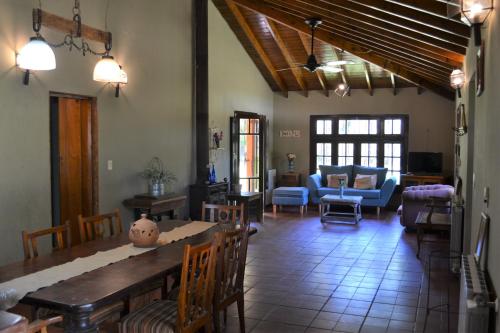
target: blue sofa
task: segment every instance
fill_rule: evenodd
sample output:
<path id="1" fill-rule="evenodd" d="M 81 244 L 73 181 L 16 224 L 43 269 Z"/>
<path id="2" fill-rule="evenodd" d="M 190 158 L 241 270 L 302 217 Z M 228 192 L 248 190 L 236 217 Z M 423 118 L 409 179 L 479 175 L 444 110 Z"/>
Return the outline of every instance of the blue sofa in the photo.
<path id="1" fill-rule="evenodd" d="M 350 179 L 348 185 L 344 190 L 344 195 L 354 195 L 363 197 L 362 206 L 366 206 L 377 207 L 378 212 L 380 207 L 385 207 L 389 201 L 396 187 L 396 179 L 392 177 L 386 179 L 387 168 L 375 168 L 356 165 L 350 165 L 348 166 L 320 166 L 321 174 L 314 174 L 309 176 L 307 182 L 307 186 L 309 190 L 310 200 L 313 204 L 319 204 L 321 197 L 328 194 L 339 195 L 339 188 L 327 188 L 327 174 L 341 174 L 346 173 Z M 371 190 L 353 189 L 354 180 L 357 174 L 377 174 L 377 184 L 376 189 Z"/>

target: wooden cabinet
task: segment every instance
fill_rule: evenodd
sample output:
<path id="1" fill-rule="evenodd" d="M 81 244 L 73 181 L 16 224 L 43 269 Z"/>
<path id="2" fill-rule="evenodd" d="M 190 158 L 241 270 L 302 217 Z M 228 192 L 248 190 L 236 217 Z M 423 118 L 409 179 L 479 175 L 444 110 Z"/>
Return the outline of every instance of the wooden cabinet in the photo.
<path id="1" fill-rule="evenodd" d="M 422 185 L 435 184 L 445 184 L 445 176 L 441 175 L 422 175 L 408 174 L 405 174 L 401 175 L 401 184 L 403 189 L 408 186 Z"/>
<path id="2" fill-rule="evenodd" d="M 279 183 L 279 186 L 290 187 L 297 187 L 301 186 L 301 177 L 300 173 L 292 172 L 288 172 L 281 175 Z"/>
<path id="3" fill-rule="evenodd" d="M 220 182 L 213 184 L 195 184 L 191 185 L 189 190 L 190 196 L 190 218 L 194 220 L 200 220 L 201 218 L 202 202 L 204 201 L 208 203 L 219 204 L 226 204 L 226 198 L 228 191 L 228 182 Z"/>

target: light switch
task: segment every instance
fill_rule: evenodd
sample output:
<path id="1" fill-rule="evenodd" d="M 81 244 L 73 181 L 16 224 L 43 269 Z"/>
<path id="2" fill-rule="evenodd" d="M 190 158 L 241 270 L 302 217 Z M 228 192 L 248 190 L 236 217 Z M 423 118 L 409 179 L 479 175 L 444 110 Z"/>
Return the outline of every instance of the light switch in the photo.
<path id="1" fill-rule="evenodd" d="M 111 171 L 113 168 L 113 162 L 112 160 L 108 160 L 107 163 L 107 167 L 108 171 Z"/>
<path id="2" fill-rule="evenodd" d="M 489 196 L 490 196 L 489 194 L 490 190 L 489 192 L 489 187 L 484 187 L 483 198 L 484 202 L 486 205 L 487 207 L 489 204 Z"/>

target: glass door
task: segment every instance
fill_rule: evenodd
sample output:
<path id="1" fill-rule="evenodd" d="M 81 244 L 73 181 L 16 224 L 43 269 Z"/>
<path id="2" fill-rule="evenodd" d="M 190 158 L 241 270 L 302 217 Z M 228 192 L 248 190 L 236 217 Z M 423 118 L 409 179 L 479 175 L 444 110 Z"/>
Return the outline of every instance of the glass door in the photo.
<path id="1" fill-rule="evenodd" d="M 231 155 L 233 160 L 231 166 L 232 184 L 241 184 L 241 191 L 246 192 L 262 192 L 264 183 L 264 137 L 265 117 L 255 114 L 239 112 L 235 112 L 235 116 L 232 119 L 232 125 L 231 146 L 232 150 Z"/>

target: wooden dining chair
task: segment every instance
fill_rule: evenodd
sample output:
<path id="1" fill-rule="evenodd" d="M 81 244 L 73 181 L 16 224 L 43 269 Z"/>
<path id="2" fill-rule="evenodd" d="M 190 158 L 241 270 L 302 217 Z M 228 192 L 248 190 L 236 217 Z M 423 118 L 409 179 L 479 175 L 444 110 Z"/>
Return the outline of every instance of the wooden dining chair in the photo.
<path id="1" fill-rule="evenodd" d="M 121 320 L 119 327 L 121 333 L 146 333 L 165 332 L 194 333 L 203 328 L 206 333 L 210 333 L 212 329 L 212 307 L 215 278 L 215 269 L 217 249 L 221 243 L 221 237 L 216 235 L 213 241 L 199 246 L 193 247 L 188 244 L 185 244 L 178 301 L 166 300 L 156 301 L 135 312 L 130 313 Z"/>
<path id="2" fill-rule="evenodd" d="M 104 237 L 106 226 L 108 227 L 110 236 L 113 236 L 122 233 L 122 226 L 120 214 L 118 209 L 115 209 L 115 211 L 111 213 L 104 214 L 87 217 L 78 216 L 78 221 L 80 234 L 80 238 L 82 243 L 93 240 L 97 239 L 101 239 Z"/>
<path id="3" fill-rule="evenodd" d="M 63 317 L 64 316 L 61 315 L 57 316 L 45 319 L 38 319 L 29 324 L 26 332 L 29 333 L 48 333 L 48 327 L 57 323 L 61 323 L 63 321 Z"/>
<path id="4" fill-rule="evenodd" d="M 220 233 L 221 240 L 216 265 L 216 278 L 213 302 L 213 316 L 215 331 L 218 333 L 221 331 L 220 320 L 220 312 L 224 311 L 224 324 L 227 320 L 227 308 L 236 301 L 237 304 L 240 328 L 240 332 L 245 333 L 244 304 L 244 289 L 243 285 L 244 279 L 249 232 L 247 228 L 243 228 L 238 230 Z"/>
<path id="5" fill-rule="evenodd" d="M 28 231 L 22 231 L 22 237 L 24 253 L 25 260 L 28 260 L 32 258 L 38 257 L 38 238 L 44 236 L 51 235 L 55 235 L 55 245 L 52 250 L 58 250 L 71 247 L 71 231 L 69 222 L 68 220 L 65 224 L 60 226 L 44 229 L 29 233 Z M 31 243 L 31 249 L 29 248 Z"/>
<path id="6" fill-rule="evenodd" d="M 236 205 L 230 205 L 208 204 L 205 202 L 202 203 L 202 221 L 208 221 L 213 222 L 237 224 L 239 220 L 241 225 L 246 225 L 246 221 L 244 221 L 244 204 Z M 207 217 L 207 210 L 209 214 Z"/>

